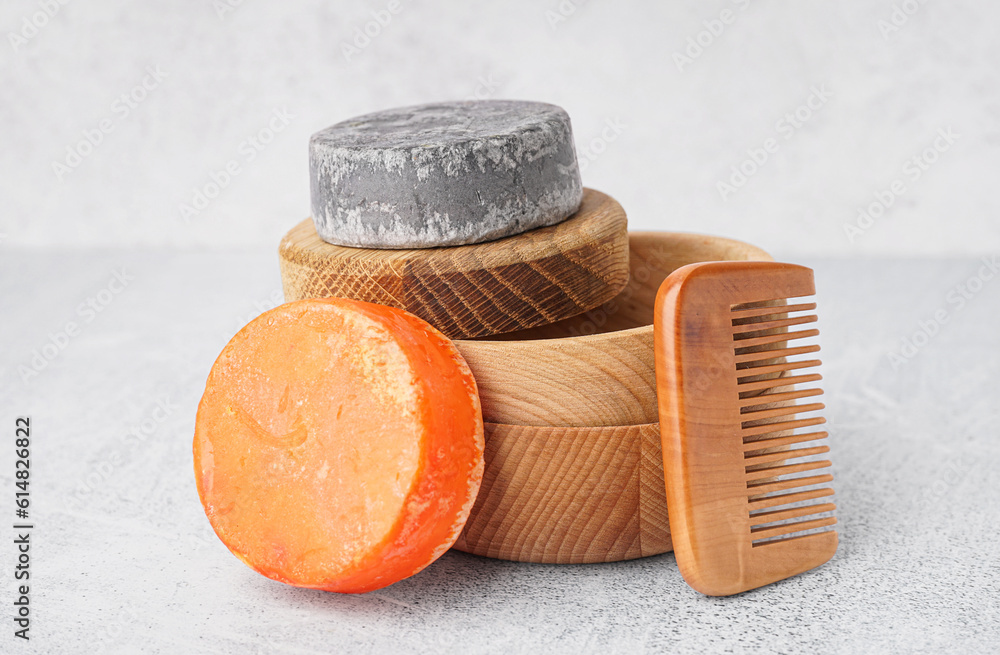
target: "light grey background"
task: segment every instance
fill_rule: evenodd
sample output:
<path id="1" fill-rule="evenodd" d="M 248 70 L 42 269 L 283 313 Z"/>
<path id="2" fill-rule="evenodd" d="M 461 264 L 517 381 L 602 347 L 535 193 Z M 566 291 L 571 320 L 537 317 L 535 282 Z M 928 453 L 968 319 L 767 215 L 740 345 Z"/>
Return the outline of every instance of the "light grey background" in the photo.
<path id="1" fill-rule="evenodd" d="M 363 112 L 419 102 L 482 96 L 550 101 L 568 109 L 585 166 L 584 183 L 619 198 L 635 228 L 698 231 L 745 239 L 779 252 L 849 256 L 875 254 L 964 255 L 1000 251 L 1000 198 L 993 179 L 1000 168 L 1000 39 L 995 38 L 1000 6 L 985 1 L 772 3 L 753 1 L 623 2 L 604 0 L 555 0 L 490 2 L 398 0 L 399 11 L 352 57 L 342 51 L 389 1 L 348 2 L 230 0 L 238 7 L 220 11 L 228 0 L 68 2 L 24 44 L 10 42 L 40 10 L 41 0 L 8 0 L 0 6 L 3 146 L 0 150 L 0 229 L 8 246 L 276 246 L 281 235 L 309 213 L 306 142 L 313 131 Z M 898 177 L 907 187 L 865 232 L 849 240 L 844 228 Z M 716 186 L 769 138 L 779 147 L 742 186 L 724 198 Z M 106 118 L 113 127 L 98 147 L 60 180 L 52 167 Z M 185 222 L 180 211 L 233 160 L 240 171 L 205 209 Z M 916 181 L 903 172 L 908 160 L 932 147 L 938 130 L 951 128 L 957 138 Z M 166 75 L 127 116 L 112 105 L 141 83 L 148 65 Z M 808 100 L 815 87 L 830 95 L 798 129 L 777 124 Z M 260 151 L 244 144 L 284 109 L 289 123 Z M 696 54 L 680 71 L 674 55 Z M 689 41 L 706 43 L 699 55 Z M 730 24 L 715 23 L 726 10 Z"/>
<path id="2" fill-rule="evenodd" d="M 12 513 L 14 417 L 32 416 L 32 642 L 13 640 L 13 531 L 0 526 L 0 653 L 573 653 L 983 653 L 1000 651 L 1000 427 L 1000 228 L 997 223 L 999 6 L 988 2 L 573 2 L 406 2 L 370 44 L 348 61 L 341 48 L 389 2 L 245 2 L 220 17 L 212 1 L 68 3 L 16 50 L 10 39 L 50 0 L 16 0 L 0 5 L 0 127 L 0 518 Z M 815 267 L 841 546 L 833 561 L 815 571 L 732 599 L 708 599 L 684 586 L 672 554 L 611 565 L 538 567 L 449 553 L 421 574 L 370 595 L 349 596 L 294 589 L 265 579 L 238 562 L 212 534 L 195 491 L 190 452 L 195 412 L 210 365 L 227 340 L 250 319 L 281 302 L 276 250 L 279 237 L 308 213 L 307 140 L 312 131 L 359 113 L 396 105 L 477 95 L 555 101 L 573 116 L 587 184 L 618 197 L 636 229 L 687 230 L 745 239 L 785 259 Z M 778 147 L 740 189 L 723 199 L 716 185 L 770 137 Z M 889 208 L 851 241 L 843 228 L 899 178 L 906 186 Z M 59 182 L 52 166 L 105 119 L 114 129 Z M 185 221 L 179 208 L 232 164 L 240 171 L 207 207 Z M 681 71 L 673 59 L 726 9 L 731 23 Z M 166 75 L 127 116 L 112 103 L 141 83 L 149 67 Z M 829 96 L 789 138 L 784 116 L 806 102 L 815 88 Z M 904 169 L 950 128 L 952 134 L 915 182 Z M 273 121 L 274 138 L 250 159 L 247 142 Z M 904 5 L 913 12 L 896 31 L 879 31 Z"/>

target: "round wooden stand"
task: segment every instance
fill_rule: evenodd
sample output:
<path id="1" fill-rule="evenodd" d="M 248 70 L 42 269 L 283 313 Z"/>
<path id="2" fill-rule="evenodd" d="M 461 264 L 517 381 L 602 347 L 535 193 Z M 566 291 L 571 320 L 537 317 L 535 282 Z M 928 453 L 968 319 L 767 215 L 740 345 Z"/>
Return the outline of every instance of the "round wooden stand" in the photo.
<path id="1" fill-rule="evenodd" d="M 579 211 L 561 223 L 492 242 L 457 247 L 402 250 L 380 250 L 337 246 L 321 241 L 310 218 L 300 223 L 286 235 L 278 247 L 285 301 L 314 297 L 344 297 L 403 308 L 428 321 L 452 339 L 500 334 L 555 322 L 599 306 L 617 295 L 628 281 L 628 240 L 626 215 L 614 198 L 587 188 Z"/>

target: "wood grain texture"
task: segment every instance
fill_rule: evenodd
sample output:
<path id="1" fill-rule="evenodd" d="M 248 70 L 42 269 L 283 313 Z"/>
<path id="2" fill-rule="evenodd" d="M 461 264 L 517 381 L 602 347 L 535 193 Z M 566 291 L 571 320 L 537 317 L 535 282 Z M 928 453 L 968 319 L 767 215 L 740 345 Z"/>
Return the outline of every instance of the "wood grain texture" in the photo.
<path id="1" fill-rule="evenodd" d="M 624 426 L 584 427 L 520 426 L 485 423 L 485 472 L 477 499 L 455 548 L 487 557 L 541 563 L 589 563 L 625 560 L 668 552 L 672 547 L 669 524 L 660 427 L 659 423 Z M 792 386 L 774 386 L 775 392 L 790 390 Z M 786 403 L 770 402 L 765 407 L 777 407 Z"/>
<path id="2" fill-rule="evenodd" d="M 838 547 L 832 503 L 824 502 L 831 494 L 827 445 L 820 443 L 828 434 L 815 428 L 825 420 L 816 414 L 824 405 L 815 401 L 821 390 L 796 386 L 821 379 L 813 370 L 819 360 L 787 358 L 810 355 L 820 347 L 807 341 L 819 333 L 808 325 L 815 321 L 815 303 L 785 301 L 815 294 L 812 271 L 805 267 L 769 262 L 715 262 L 688 266 L 674 272 L 659 290 L 655 310 L 657 379 L 668 512 L 679 568 L 689 585 L 707 595 L 729 595 L 752 589 L 808 570 L 828 561 Z"/>
<path id="3" fill-rule="evenodd" d="M 320 240 L 311 218 L 300 223 L 285 236 L 278 248 L 285 301 L 314 297 L 343 297 L 399 307 L 424 319 L 453 339 L 499 334 L 552 323 L 600 306 L 618 294 L 628 281 L 628 242 L 626 213 L 612 197 L 586 188 L 579 211 L 563 222 L 497 241 L 458 247 L 403 250 L 381 250 L 337 246 Z"/>
<path id="4" fill-rule="evenodd" d="M 658 424 L 609 427 L 559 428 L 486 424 L 485 470 L 482 486 L 466 526 L 454 548 L 493 558 L 542 563 L 589 563 L 625 560 L 666 552 L 672 549 L 668 525 L 659 430 Z"/>
<path id="5" fill-rule="evenodd" d="M 677 268 L 694 262 L 732 260 L 773 260 L 768 253 L 752 245 L 729 239 L 691 234 L 662 232 L 630 233 L 629 282 L 618 296 L 594 310 L 556 323 L 483 340 L 456 340 L 456 345 L 469 364 L 478 383 L 485 421 L 513 425 L 558 426 L 609 426 L 646 424 L 658 422 L 654 356 L 653 311 L 657 290 L 665 278 Z"/>

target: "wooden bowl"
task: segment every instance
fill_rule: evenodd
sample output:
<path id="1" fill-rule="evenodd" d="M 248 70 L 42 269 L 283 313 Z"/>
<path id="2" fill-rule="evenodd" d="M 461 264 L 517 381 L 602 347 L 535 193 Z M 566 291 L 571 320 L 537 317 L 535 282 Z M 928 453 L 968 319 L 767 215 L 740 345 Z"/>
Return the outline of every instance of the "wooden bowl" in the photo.
<path id="1" fill-rule="evenodd" d="M 658 423 L 652 326 L 654 298 L 662 281 L 677 267 L 698 261 L 772 259 L 765 251 L 739 241 L 688 234 L 666 233 L 634 233 L 630 235 L 630 282 L 620 295 L 597 310 L 558 323 L 488 340 L 459 340 L 455 342 L 475 373 L 483 406 L 486 440 L 484 479 L 471 515 L 454 548 L 487 557 L 541 563 L 586 563 L 619 561 L 662 553 L 672 550 L 667 514 L 660 431 Z"/>
<path id="2" fill-rule="evenodd" d="M 628 238 L 626 213 L 614 199 L 593 189 L 585 189 L 580 209 L 564 222 L 495 241 L 456 247 L 395 250 L 352 248 L 322 242 L 311 219 L 306 219 L 285 235 L 278 249 L 285 300 L 338 296 L 402 308 L 428 321 L 450 338 L 487 336 L 551 323 L 600 306 L 620 293 L 628 279 Z"/>
<path id="3" fill-rule="evenodd" d="M 663 553 L 672 549 L 668 523 L 659 424 L 599 427 L 557 427 L 515 426 L 486 423 L 485 475 L 470 517 L 454 548 L 485 557 L 539 563 L 589 563 L 619 561 Z"/>
<path id="4" fill-rule="evenodd" d="M 454 341 L 477 378 L 485 421 L 509 425 L 579 427 L 637 425 L 658 422 L 653 345 L 653 307 L 657 290 L 669 273 L 683 265 L 701 261 L 744 260 L 772 260 L 771 256 L 759 248 L 739 241 L 685 233 L 643 232 L 629 234 L 630 280 L 620 294 L 595 310 L 551 324 L 480 340 L 458 340 Z"/>

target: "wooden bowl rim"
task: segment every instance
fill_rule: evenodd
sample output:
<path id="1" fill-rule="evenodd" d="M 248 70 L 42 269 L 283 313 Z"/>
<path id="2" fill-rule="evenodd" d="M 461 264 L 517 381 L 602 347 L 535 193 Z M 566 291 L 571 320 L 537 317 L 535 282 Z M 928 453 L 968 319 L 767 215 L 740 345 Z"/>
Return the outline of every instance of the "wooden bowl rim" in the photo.
<path id="1" fill-rule="evenodd" d="M 464 346 L 468 345 L 475 349 L 475 344 L 488 344 L 483 347 L 494 347 L 502 345 L 508 347 L 519 345 L 524 348 L 537 348 L 544 343 L 546 348 L 555 348 L 571 342 L 575 344 L 597 342 L 595 341 L 610 342 L 652 332 L 653 325 L 651 321 L 649 324 L 623 329 L 591 334 L 548 338 L 506 340 L 487 337 L 472 339 L 454 339 Z M 740 240 L 691 232 L 651 231 L 630 231 L 628 235 L 630 246 L 633 238 L 640 239 L 659 239 L 679 241 L 686 240 L 710 240 L 714 244 L 731 246 L 735 249 L 743 249 L 750 253 L 758 255 L 756 259 L 730 260 L 725 261 L 773 261 L 773 257 L 768 253 L 759 247 Z M 613 298 L 608 302 L 614 302 Z"/>

